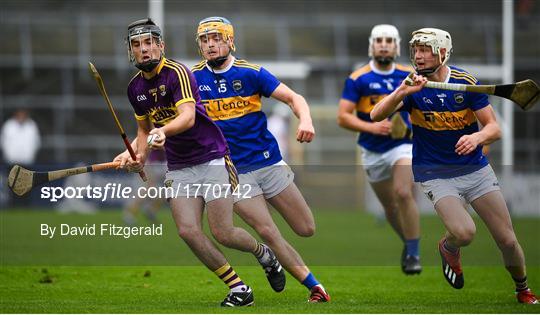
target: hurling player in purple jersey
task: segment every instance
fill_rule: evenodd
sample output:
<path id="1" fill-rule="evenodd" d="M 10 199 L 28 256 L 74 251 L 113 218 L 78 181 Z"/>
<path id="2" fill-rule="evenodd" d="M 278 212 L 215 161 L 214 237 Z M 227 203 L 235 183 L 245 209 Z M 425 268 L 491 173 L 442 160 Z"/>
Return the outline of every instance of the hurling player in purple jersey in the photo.
<path id="1" fill-rule="evenodd" d="M 464 206 L 463 201 L 470 203 L 487 227 L 501 252 L 506 268 L 515 282 L 517 302 L 528 304 L 538 304 L 538 300 L 528 287 L 524 254 L 515 234 L 508 209 L 494 172 L 482 152 L 482 146 L 498 140 L 501 136 L 501 130 L 497 122 L 494 111 L 485 94 L 424 88 L 427 81 L 456 83 L 474 85 L 478 84 L 478 80 L 468 72 L 447 64 L 452 52 L 452 41 L 449 32 L 433 28 L 422 28 L 412 33 L 410 44 L 410 59 L 417 73 L 412 77 L 413 87 L 403 83 L 392 93 L 377 103 L 371 114 L 371 118 L 376 121 L 381 121 L 399 109 L 410 113 L 413 126 L 413 174 L 416 182 L 420 182 L 425 193 L 432 202 L 446 229 L 446 235 L 439 241 L 439 251 L 441 256 L 444 277 L 453 288 L 460 289 L 464 286 L 464 279 L 460 253 L 460 249 L 470 244 L 476 232 L 476 225 Z M 480 130 L 478 122 L 483 126 Z"/>
<path id="2" fill-rule="evenodd" d="M 138 128 L 134 147 L 137 157 L 134 162 L 126 151 L 116 157 L 128 170 L 137 172 L 144 166 L 148 152 L 148 148 L 159 149 L 165 148 L 168 170 L 166 174 L 165 185 L 172 188 L 167 195 L 179 235 L 188 245 L 196 256 L 230 288 L 230 292 L 220 305 L 228 307 L 252 305 L 254 301 L 251 288 L 245 285 L 229 264 L 221 252 L 202 230 L 202 222 L 203 212 L 206 206 L 210 230 L 215 239 L 224 246 L 252 253 L 259 259 L 265 245 L 259 244 L 246 230 L 233 226 L 233 204 L 232 191 L 239 185 L 236 171 L 228 155 L 230 151 L 220 130 L 207 116 L 200 102 L 195 79 L 189 69 L 185 65 L 164 57 L 164 44 L 159 27 L 150 18 L 136 21 L 129 25 L 127 42 L 130 61 L 140 70 L 128 85 L 128 97 L 134 109 Z M 271 251 L 264 251 L 266 260 L 277 260 Z M 147 144 L 148 135 L 158 136 L 151 143 Z M 209 189 L 200 189 L 203 185 L 209 185 Z"/>

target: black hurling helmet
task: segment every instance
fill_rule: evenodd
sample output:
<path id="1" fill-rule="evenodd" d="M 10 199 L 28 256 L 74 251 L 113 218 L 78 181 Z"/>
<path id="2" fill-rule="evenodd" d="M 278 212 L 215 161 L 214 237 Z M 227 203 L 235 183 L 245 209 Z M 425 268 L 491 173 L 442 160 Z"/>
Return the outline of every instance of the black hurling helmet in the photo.
<path id="1" fill-rule="evenodd" d="M 149 72 L 153 70 L 159 63 L 163 56 L 163 52 L 161 52 L 159 59 L 151 59 L 142 63 L 138 63 L 134 55 L 132 45 L 132 41 L 138 39 L 140 40 L 143 36 L 147 35 L 151 35 L 155 39 L 158 44 L 162 42 L 162 33 L 160 28 L 149 18 L 138 20 L 132 23 L 128 27 L 128 34 L 126 38 L 126 44 L 128 52 L 128 57 L 131 63 L 135 65 L 139 69 L 145 72 Z"/>

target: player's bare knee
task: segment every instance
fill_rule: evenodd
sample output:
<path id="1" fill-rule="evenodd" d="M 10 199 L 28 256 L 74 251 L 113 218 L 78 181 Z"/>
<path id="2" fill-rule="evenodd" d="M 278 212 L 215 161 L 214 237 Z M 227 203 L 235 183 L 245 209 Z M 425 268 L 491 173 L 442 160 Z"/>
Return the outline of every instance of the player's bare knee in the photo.
<path id="1" fill-rule="evenodd" d="M 466 227 L 461 227 L 451 232 L 461 246 L 466 246 L 470 244 L 473 240 L 476 233 L 476 229 L 474 225 Z"/>
<path id="2" fill-rule="evenodd" d="M 394 187 L 394 193 L 397 199 L 401 201 L 404 201 L 409 200 L 413 198 L 412 188 L 408 185 L 401 185 L 403 186 L 398 186 Z"/>
<path id="3" fill-rule="evenodd" d="M 231 229 L 223 228 L 211 228 L 211 232 L 215 240 L 222 245 L 227 247 L 231 247 L 231 246 L 234 242 L 232 238 L 234 234 L 232 230 Z"/>
<path id="4" fill-rule="evenodd" d="M 519 244 L 515 236 L 509 236 L 502 239 L 496 241 L 499 248 L 503 251 L 513 251 Z"/>
<path id="5" fill-rule="evenodd" d="M 195 239 L 199 237 L 202 233 L 201 229 L 195 226 L 181 226 L 178 231 L 178 234 L 182 239 L 187 241 Z"/>
<path id="6" fill-rule="evenodd" d="M 273 243 L 277 241 L 281 236 L 276 226 L 274 225 L 259 225 L 261 226 L 256 226 L 255 228 L 257 232 L 264 241 L 264 242 L 269 243 Z"/>
<path id="7" fill-rule="evenodd" d="M 314 235 L 315 233 L 316 227 L 315 229 L 315 224 L 306 223 L 299 226 L 297 226 L 294 230 L 297 235 L 304 237 L 310 237 Z"/>

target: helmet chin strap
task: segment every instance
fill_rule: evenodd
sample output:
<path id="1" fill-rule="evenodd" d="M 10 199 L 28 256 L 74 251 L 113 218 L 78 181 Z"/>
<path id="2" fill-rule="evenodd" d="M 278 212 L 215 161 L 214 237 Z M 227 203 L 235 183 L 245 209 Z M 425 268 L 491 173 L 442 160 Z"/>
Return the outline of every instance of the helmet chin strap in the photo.
<path id="1" fill-rule="evenodd" d="M 418 70 L 416 70 L 417 75 L 428 76 L 436 72 L 440 67 L 439 65 L 437 68 L 433 68 Z"/>
<path id="2" fill-rule="evenodd" d="M 142 63 L 138 63 L 137 62 L 136 67 L 144 72 L 150 72 L 155 69 L 158 64 L 160 63 L 161 59 L 161 57 L 159 60 L 155 59 L 150 60 Z"/>
<path id="3" fill-rule="evenodd" d="M 160 57 L 157 59 L 151 59 L 145 62 L 135 64 L 136 68 L 143 71 L 144 72 L 150 72 L 154 70 L 159 64 L 164 56 L 164 54 L 162 50 L 160 53 Z"/>
<path id="4" fill-rule="evenodd" d="M 212 68 L 218 68 L 222 66 L 226 61 L 229 55 L 230 55 L 230 51 L 228 55 L 227 53 L 227 56 L 218 57 L 214 59 L 208 60 L 207 59 L 207 64 Z"/>
<path id="5" fill-rule="evenodd" d="M 213 59 L 207 60 L 207 64 L 212 68 L 218 68 L 222 66 L 227 60 L 229 56 L 230 56 L 232 51 L 231 47 L 227 47 L 229 48 L 228 52 L 225 56 L 221 56 Z"/>
<path id="6" fill-rule="evenodd" d="M 376 62 L 383 66 L 386 66 L 390 64 L 394 61 L 394 58 L 392 57 L 385 57 L 379 56 L 374 58 Z"/>

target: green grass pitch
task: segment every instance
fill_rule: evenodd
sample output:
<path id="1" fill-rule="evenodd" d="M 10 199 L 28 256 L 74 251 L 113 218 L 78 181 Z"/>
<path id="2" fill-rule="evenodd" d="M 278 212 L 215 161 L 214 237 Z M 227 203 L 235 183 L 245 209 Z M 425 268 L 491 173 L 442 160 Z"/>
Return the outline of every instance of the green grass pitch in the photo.
<path id="1" fill-rule="evenodd" d="M 120 213 L 116 211 L 104 211 L 92 216 L 78 215 L 62 215 L 48 211 L 0 211 L 0 238 L 1 258 L 0 281 L 0 313 L 321 313 L 540 313 L 540 306 L 521 305 L 516 302 L 513 292 L 513 283 L 503 267 L 500 255 L 483 224 L 475 218 L 478 228 L 476 239 L 463 253 L 465 288 L 461 290 L 452 289 L 443 279 L 436 244 L 443 232 L 443 227 L 437 216 L 423 216 L 421 224 L 422 232 L 421 251 L 424 270 L 420 276 L 407 277 L 402 274 L 398 266 L 401 244 L 387 224 L 381 224 L 371 215 L 355 211 L 331 211 L 327 209 L 316 211 L 317 231 L 313 238 L 301 238 L 295 235 L 279 216 L 275 217 L 285 237 L 296 247 L 319 280 L 325 285 L 332 297 L 332 303 L 311 305 L 307 303 L 308 291 L 288 274 L 286 291 L 275 294 L 270 288 L 261 269 L 250 255 L 226 249 L 225 253 L 240 276 L 254 289 L 255 305 L 249 308 L 232 310 L 220 308 L 219 303 L 227 293 L 227 288 L 209 271 L 200 264 L 176 235 L 174 225 L 167 211 L 161 212 L 159 218 L 163 225 L 164 236 L 158 237 L 134 237 L 127 239 L 115 237 L 57 237 L 50 239 L 39 235 L 40 224 L 74 224 L 108 223 L 121 224 Z M 540 218 L 514 218 L 515 229 L 526 255 L 530 287 L 540 291 Z"/>

